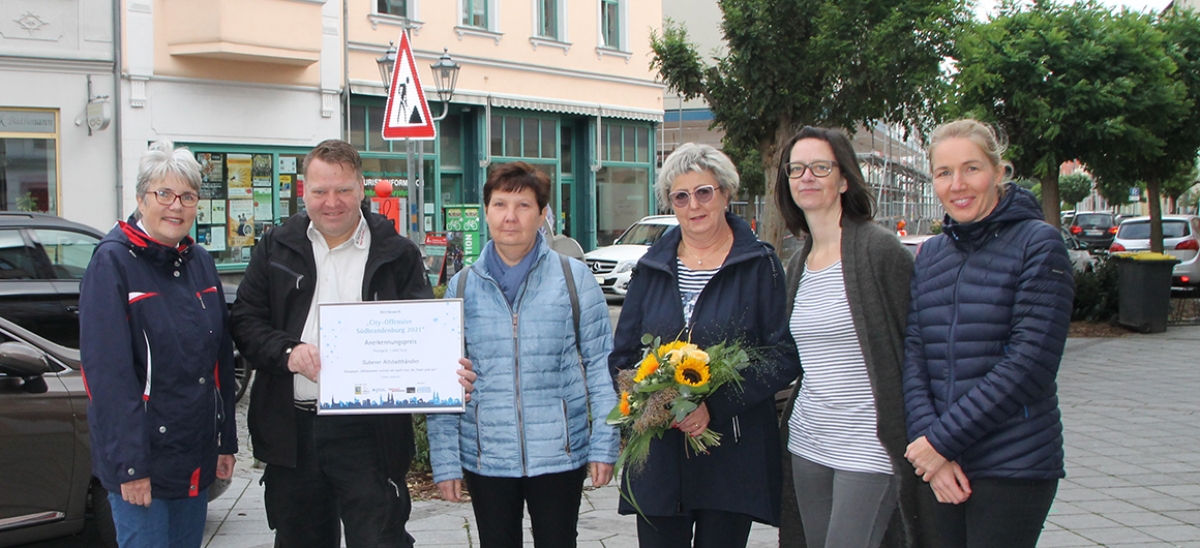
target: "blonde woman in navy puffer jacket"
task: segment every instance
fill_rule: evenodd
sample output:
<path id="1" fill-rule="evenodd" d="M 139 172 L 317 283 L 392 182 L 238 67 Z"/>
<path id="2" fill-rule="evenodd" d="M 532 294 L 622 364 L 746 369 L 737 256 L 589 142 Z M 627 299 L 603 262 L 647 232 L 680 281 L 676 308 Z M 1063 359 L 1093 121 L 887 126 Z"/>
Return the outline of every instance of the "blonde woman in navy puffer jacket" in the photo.
<path id="1" fill-rule="evenodd" d="M 943 236 L 926 241 L 916 259 L 906 340 L 904 385 L 909 445 L 906 456 L 932 488 L 921 490 L 944 546 L 1034 548 L 1064 471 L 1062 426 L 1055 381 L 1068 330 L 1074 290 L 1073 270 L 1058 230 L 1045 222 L 1033 193 L 1004 181 L 1006 170 L 1000 159 L 1003 149 L 991 128 L 973 120 L 961 120 L 940 127 L 933 135 L 929 150 L 935 190 L 947 212 Z"/>

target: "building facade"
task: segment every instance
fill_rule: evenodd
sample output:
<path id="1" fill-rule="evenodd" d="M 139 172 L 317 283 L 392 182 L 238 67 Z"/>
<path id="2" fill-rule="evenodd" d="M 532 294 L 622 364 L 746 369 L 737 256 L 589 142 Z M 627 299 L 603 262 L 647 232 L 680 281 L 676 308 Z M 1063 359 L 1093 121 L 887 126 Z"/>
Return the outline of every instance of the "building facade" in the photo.
<path id="1" fill-rule="evenodd" d="M 490 166 L 516 160 L 527 161 L 550 175 L 558 230 L 576 238 L 587 250 L 611 242 L 631 223 L 654 210 L 652 191 L 656 129 L 662 118 L 662 89 L 648 69 L 649 33 L 662 21 L 661 6 L 621 0 L 0 0 L 0 76 L 7 85 L 0 86 L 0 209 L 45 211 L 105 229 L 136 209 L 136 171 L 147 144 L 164 138 L 189 147 L 201 162 L 204 175 L 195 237 L 210 249 L 223 273 L 242 270 L 261 235 L 303 208 L 302 156 L 318 141 L 344 137 L 362 152 L 369 196 L 380 181 L 390 183 L 390 199 L 372 198 L 373 206 L 396 219 L 398 229 L 411 237 L 447 229 L 447 213 L 462 205 L 480 205 L 482 186 Z M 438 137 L 413 146 L 415 161 L 410 171 L 407 142 L 382 139 L 382 118 L 387 96 L 377 60 L 407 31 L 421 79 L 436 122 Z M 461 67 L 452 102 L 441 104 L 429 66 L 447 51 Z M 87 112 L 102 114 L 91 127 Z"/>

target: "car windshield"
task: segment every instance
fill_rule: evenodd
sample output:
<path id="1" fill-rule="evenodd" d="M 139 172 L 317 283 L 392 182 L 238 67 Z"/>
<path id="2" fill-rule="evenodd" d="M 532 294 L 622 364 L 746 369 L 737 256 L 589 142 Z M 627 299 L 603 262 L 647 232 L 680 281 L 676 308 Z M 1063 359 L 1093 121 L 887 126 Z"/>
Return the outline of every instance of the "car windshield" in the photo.
<path id="1" fill-rule="evenodd" d="M 1137 221 L 1135 222 L 1125 222 L 1121 227 L 1118 236 L 1121 239 L 1150 239 L 1150 225 L 1149 221 Z M 1188 235 L 1187 222 L 1180 220 L 1163 220 L 1163 238 L 1179 238 Z"/>
<path id="2" fill-rule="evenodd" d="M 644 245 L 649 246 L 654 244 L 670 226 L 662 224 L 655 224 L 637 223 L 631 227 L 614 243 L 618 245 Z"/>
<path id="3" fill-rule="evenodd" d="M 1074 218 L 1073 225 L 1085 228 L 1108 228 L 1113 226 L 1113 217 L 1109 214 L 1079 214 Z"/>

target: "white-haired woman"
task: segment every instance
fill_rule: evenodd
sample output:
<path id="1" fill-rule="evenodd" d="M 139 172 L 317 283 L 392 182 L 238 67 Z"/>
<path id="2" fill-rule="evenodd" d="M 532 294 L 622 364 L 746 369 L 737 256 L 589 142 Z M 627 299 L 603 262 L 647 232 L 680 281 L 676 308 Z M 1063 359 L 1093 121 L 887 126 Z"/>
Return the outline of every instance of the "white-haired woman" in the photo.
<path id="1" fill-rule="evenodd" d="M 798 375 L 799 361 L 788 329 L 784 270 L 770 246 L 758 240 L 746 222 L 725 210 L 738 188 L 738 174 L 729 159 L 711 146 L 688 143 L 680 147 L 664 162 L 655 189 L 660 202 L 670 204 L 679 222 L 679 229 L 671 229 L 638 261 L 620 317 L 610 362 L 615 379 L 619 370 L 636 367 L 642 356 L 641 337 L 647 333 L 669 340 L 682 336 L 703 347 L 730 340 L 765 351 L 764 361 L 745 369 L 741 389 L 728 385 L 716 390 L 701 406 L 660 439 L 652 440 L 645 468 L 623 478 L 623 488 L 632 492 L 642 512 L 638 517 L 639 543 L 643 548 L 689 546 L 745 547 L 752 521 L 778 525 L 782 479 L 780 442 L 773 394 Z M 720 445 L 701 455 L 687 453 L 685 436 L 699 436 L 708 427 L 722 435 Z M 618 511 L 632 515 L 637 510 L 624 498 Z"/>
<path id="2" fill-rule="evenodd" d="M 231 478 L 237 446 L 234 412 L 233 352 L 222 285 L 211 256 L 189 236 L 199 199 L 200 167 L 188 149 L 174 149 L 170 142 L 158 142 L 143 156 L 137 178 L 137 210 L 127 222 L 119 222 L 98 245 L 82 282 L 80 301 L 81 355 L 89 397 L 88 416 L 91 437 L 92 471 L 108 492 L 121 547 L 198 547 L 203 540 L 208 486 L 217 478 Z"/>

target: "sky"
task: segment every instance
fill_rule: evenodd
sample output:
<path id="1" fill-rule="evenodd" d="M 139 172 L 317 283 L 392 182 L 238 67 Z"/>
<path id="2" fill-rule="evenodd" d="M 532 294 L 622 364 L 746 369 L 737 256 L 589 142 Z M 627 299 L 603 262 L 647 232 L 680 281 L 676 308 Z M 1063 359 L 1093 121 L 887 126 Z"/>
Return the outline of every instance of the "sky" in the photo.
<path id="1" fill-rule="evenodd" d="M 1135 11 L 1142 11 L 1151 10 L 1155 12 L 1159 12 L 1166 7 L 1170 0 L 1098 0 L 1100 4 L 1116 8 L 1127 7 Z M 999 2 L 995 0 L 977 0 L 976 11 L 977 18 L 981 20 L 986 20 L 986 16 Z"/>

